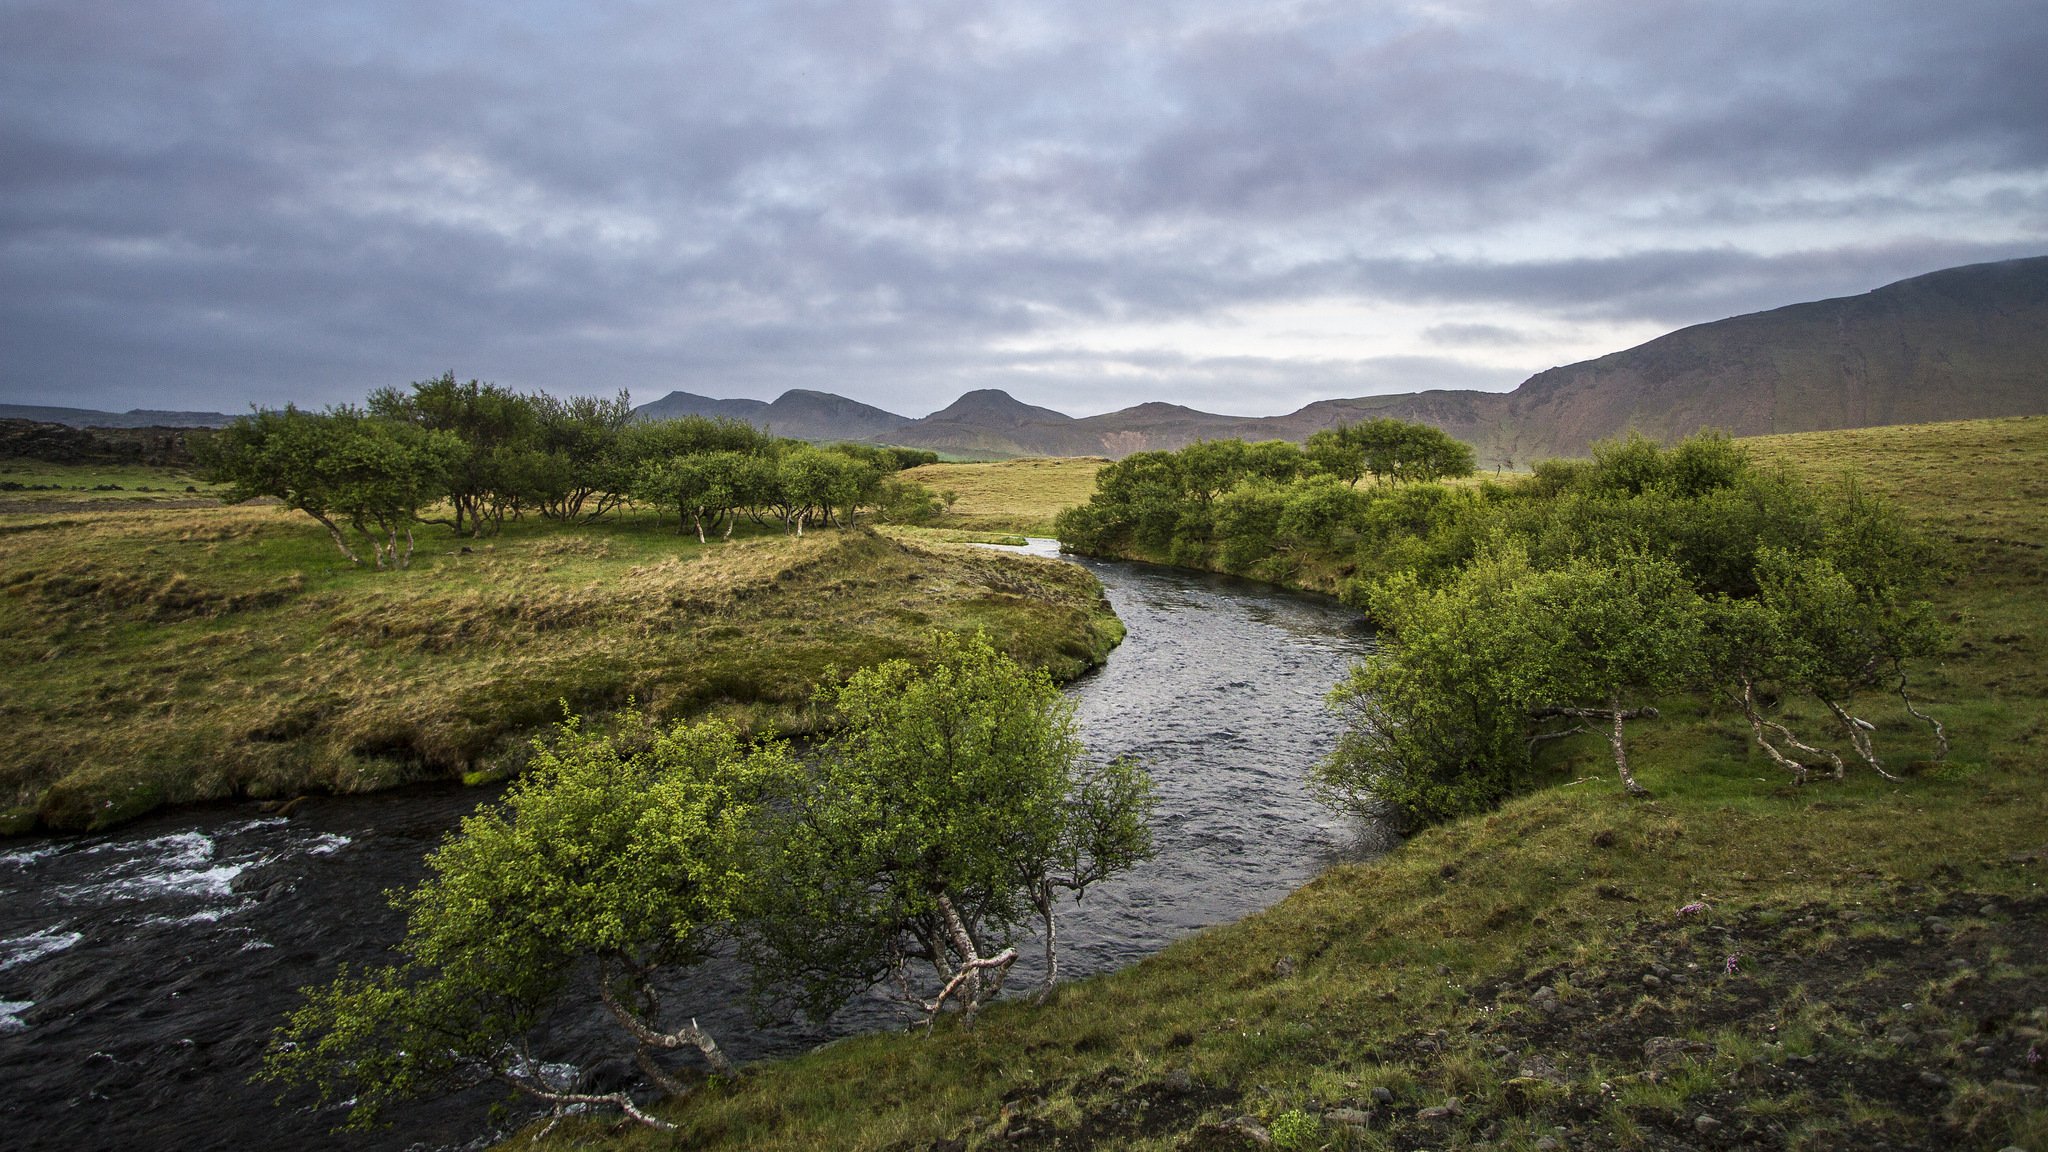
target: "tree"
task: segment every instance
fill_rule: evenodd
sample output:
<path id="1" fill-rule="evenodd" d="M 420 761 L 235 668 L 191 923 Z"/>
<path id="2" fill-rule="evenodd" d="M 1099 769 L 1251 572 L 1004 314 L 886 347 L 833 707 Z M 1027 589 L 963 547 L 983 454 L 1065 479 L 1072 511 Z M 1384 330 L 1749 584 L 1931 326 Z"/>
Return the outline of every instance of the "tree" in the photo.
<path id="1" fill-rule="evenodd" d="M 1857 693 L 1880 686 L 1891 674 L 1898 677 L 1898 691 L 1911 712 L 1934 728 L 1939 754 L 1946 751 L 1946 737 L 1940 725 L 1915 709 L 1906 689 L 1904 660 L 1934 651 L 1940 635 L 1927 604 L 1902 597 L 1895 588 L 1879 582 L 1860 587 L 1827 556 L 1797 556 L 1778 550 L 1767 550 L 1759 557 L 1760 606 L 1778 625 L 1787 651 L 1776 671 L 1788 685 L 1811 693 L 1837 720 L 1861 759 L 1873 770 L 1890 779 L 1870 737 L 1875 727 L 1851 711 Z"/>
<path id="2" fill-rule="evenodd" d="M 345 406 L 310 414 L 289 405 L 281 410 L 262 410 L 237 420 L 206 442 L 201 466 L 210 480 L 231 486 L 224 499 L 234 502 L 267 496 L 313 518 L 325 528 L 338 550 L 354 565 L 363 563 L 336 520 L 345 520 L 371 548 L 376 567 L 408 568 L 413 549 L 412 527 L 421 508 L 441 492 L 450 464 L 462 450 L 451 437 L 368 416 L 358 409 Z"/>
<path id="3" fill-rule="evenodd" d="M 897 659 L 861 671 L 822 695 L 841 727 L 816 756 L 813 780 L 779 837 L 784 847 L 775 907 L 765 916 L 759 946 L 764 980 L 794 994 L 813 1015 L 827 1015 L 855 991 L 887 981 L 930 1022 L 950 1005 L 968 1021 L 998 993 L 1017 954 L 1016 939 L 1034 919 L 1043 926 L 1049 984 L 1056 967 L 1056 895 L 1075 895 L 1149 854 L 1149 781 L 1130 763 L 1085 767 L 1069 704 L 1042 670 L 1028 670 L 993 649 L 983 635 L 965 639 L 934 631 L 932 659 L 922 668 Z"/>
<path id="4" fill-rule="evenodd" d="M 531 397 L 538 427 L 520 483 L 522 499 L 537 506 L 545 517 L 560 519 L 582 518 L 588 505 L 590 518 L 600 517 L 627 497 L 626 487 L 613 485 L 612 461 L 619 448 L 621 433 L 633 418 L 629 395 L 623 391 L 613 398 L 575 397 L 563 401 L 544 393 Z"/>
<path id="5" fill-rule="evenodd" d="M 460 536 L 467 516 L 470 536 L 482 536 L 487 519 L 495 531 L 518 500 L 522 476 L 535 443 L 538 415 L 533 399 L 497 385 L 472 380 L 464 384 L 451 371 L 436 379 L 414 383 L 409 394 L 396 388 L 380 388 L 369 396 L 369 412 L 380 417 L 451 434 L 462 448 L 451 460 L 446 479 L 446 492 L 453 509 L 453 529 Z"/>
<path id="6" fill-rule="evenodd" d="M 730 1067 L 709 1031 L 665 1015 L 657 983 L 664 972 L 703 961 L 728 933 L 757 875 L 758 835 L 772 802 L 797 776 L 795 761 L 782 745 L 747 746 L 723 724 L 677 725 L 642 746 L 585 732 L 573 718 L 560 726 L 553 742 L 536 741 L 534 764 L 498 805 L 482 810 L 428 858 L 429 878 L 397 901 L 409 914 L 402 961 L 305 990 L 306 1000 L 277 1032 L 263 1074 L 276 1082 L 313 1086 L 323 1101 L 347 1101 L 350 1127 L 369 1126 L 390 1103 L 494 1080 L 557 1109 L 609 1104 L 649 1127 L 668 1128 L 625 1092 L 585 1092 L 549 1077 L 536 1045 L 541 1024 L 556 1006 L 574 996 L 602 1004 L 650 1086 L 672 1095 L 687 1087 L 660 1059 L 677 1049 L 693 1049 L 714 1073 Z"/>
<path id="7" fill-rule="evenodd" d="M 1532 575 L 1527 589 L 1523 625 L 1536 633 L 1535 689 L 1530 702 L 1534 715 L 1597 719 L 1610 723 L 1609 743 L 1620 780 L 1630 794 L 1646 793 L 1629 769 L 1624 738 L 1625 719 L 1658 715 L 1650 701 L 1684 686 L 1697 669 L 1703 642 L 1703 604 L 1676 564 L 1663 559 L 1629 551 L 1607 561 L 1577 559 L 1561 569 Z"/>
<path id="8" fill-rule="evenodd" d="M 1351 486 L 1355 486 L 1368 470 L 1364 449 L 1355 436 L 1348 435 L 1349 426 L 1340 426 L 1316 431 L 1308 437 L 1305 448 L 1308 459 L 1322 472 L 1338 479 Z"/>
<path id="9" fill-rule="evenodd" d="M 1706 659 L 1704 681 L 1725 692 L 1748 721 L 1755 744 L 1775 764 L 1791 773 L 1795 783 L 1806 783 L 1812 764 L 1791 758 L 1778 743 L 1815 760 L 1828 760 L 1838 780 L 1846 772 L 1841 758 L 1831 751 L 1805 744 L 1790 727 L 1770 713 L 1768 684 L 1799 685 L 1811 679 L 1814 651 L 1776 603 L 1718 595 L 1706 602 L 1704 637 Z"/>
<path id="10" fill-rule="evenodd" d="M 685 521 L 694 526 L 700 543 L 706 542 L 706 527 L 726 518 L 740 502 L 739 485 L 748 459 L 737 452 L 702 452 L 643 463 L 634 485 L 634 495 L 660 508 L 676 510 L 679 518 L 678 532 Z"/>
<path id="11" fill-rule="evenodd" d="M 1447 585 L 1431 589 L 1407 572 L 1379 583 L 1368 594 L 1369 610 L 1382 627 L 1379 644 L 1329 696 L 1348 722 L 1334 752 L 1313 771 L 1312 785 L 1325 801 L 1411 829 L 1490 807 L 1507 795 L 1531 755 L 1524 734 L 1529 703 L 1537 698 L 1540 657 L 1523 605 L 1531 570 L 1525 552 L 1508 546 L 1484 553 Z"/>

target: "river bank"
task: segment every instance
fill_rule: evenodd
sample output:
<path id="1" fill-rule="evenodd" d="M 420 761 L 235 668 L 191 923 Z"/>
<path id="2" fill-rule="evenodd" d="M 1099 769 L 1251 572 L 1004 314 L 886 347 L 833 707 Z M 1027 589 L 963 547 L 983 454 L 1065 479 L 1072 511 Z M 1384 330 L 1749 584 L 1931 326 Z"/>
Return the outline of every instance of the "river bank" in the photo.
<path id="1" fill-rule="evenodd" d="M 814 531 L 799 539 L 768 531 L 703 545 L 645 517 L 578 525 L 514 521 L 497 537 L 469 541 L 424 528 L 411 570 L 389 573 L 347 567 L 308 518 L 271 507 L 63 512 L 0 515 L 0 709 L 11 743 L 0 769 L 0 831 L 106 829 L 166 805 L 222 798 L 365 792 L 426 779 L 493 780 L 518 770 L 528 738 L 568 708 L 599 715 L 632 699 L 656 718 L 724 714 L 755 730 L 798 734 L 816 725 L 809 698 L 820 673 L 915 653 L 927 628 L 986 629 L 1000 648 L 1065 680 L 1101 662 L 1122 631 L 1086 572 L 1051 562 L 1010 563 L 963 547 L 878 536 L 864 529 Z"/>
<path id="2" fill-rule="evenodd" d="M 2048 1148 L 2048 950 L 2041 937 L 2048 852 L 2048 770 L 2040 751 L 2048 705 L 2048 419 L 1783 437 L 1756 446 L 1820 477 L 1854 469 L 1950 546 L 1956 577 L 1935 593 L 1953 643 L 1914 678 L 1957 743 L 1945 765 L 1898 784 L 1867 773 L 1793 788 L 1750 748 L 1741 731 L 1699 701 L 1675 700 L 1631 738 L 1631 759 L 1653 800 L 1626 800 L 1596 737 L 1560 741 L 1544 758 L 1543 786 L 1489 814 L 1426 830 L 1378 862 L 1333 866 L 1270 909 L 1182 941 L 1127 969 L 1067 986 L 1048 1006 L 998 1005 L 970 1032 L 860 1038 L 720 1084 L 665 1112 L 691 1147 L 767 1149 L 850 1148 L 951 1152 L 972 1148 L 1308 1149 Z M 555 1131 L 541 1147 L 656 1148 L 663 1140 L 594 1119 Z M 1903 717 L 1883 717 L 1880 738 L 1904 746 L 1925 738 Z"/>
<path id="3" fill-rule="evenodd" d="M 14 1025 L 0 1024 L 0 1074 L 13 1088 L 0 1108 L 10 1147 L 236 1148 L 277 1144 L 339 1152 L 458 1146 L 493 1132 L 494 1087 L 401 1111 L 393 1128 L 365 1134 L 330 1134 L 341 1115 L 271 1105 L 272 1090 L 245 1083 L 299 985 L 328 980 L 338 965 L 380 962 L 403 928 L 382 893 L 417 882 L 424 853 L 490 790 L 440 785 L 351 797 L 310 797 L 286 818 L 244 801 L 157 813 L 114 833 L 16 840 L 0 852 L 0 996 Z M 1129 634 L 1105 664 L 1070 684 L 1084 743 L 1099 757 L 1137 756 L 1152 767 L 1160 801 L 1156 857 L 1061 912 L 1061 970 L 1077 977 L 1127 967 L 1173 941 L 1270 905 L 1316 872 L 1357 853 L 1354 825 L 1312 802 L 1302 785 L 1308 765 L 1334 735 L 1335 718 L 1318 707 L 1321 692 L 1369 642 L 1348 609 L 1228 579 L 1107 564 L 1094 570 Z M 902 1025 L 901 1007 L 884 999 L 858 1003 L 825 1026 L 755 1023 L 742 1008 L 744 983 L 735 967 L 711 967 L 674 991 L 740 1061 L 796 1056 L 825 1041 Z M 599 1085 L 625 1081 L 608 1021 L 596 1013 L 552 1021 L 539 1049 Z M 978 552 L 976 558 L 1023 572 L 1064 562 Z M 1035 983 L 1039 953 L 1027 946 L 1014 987 Z"/>

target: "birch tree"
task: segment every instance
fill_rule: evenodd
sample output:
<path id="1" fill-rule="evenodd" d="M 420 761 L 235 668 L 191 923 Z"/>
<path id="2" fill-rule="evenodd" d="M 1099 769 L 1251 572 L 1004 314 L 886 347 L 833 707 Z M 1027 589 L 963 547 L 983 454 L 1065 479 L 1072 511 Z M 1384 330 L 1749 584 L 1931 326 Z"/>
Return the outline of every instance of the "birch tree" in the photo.
<path id="1" fill-rule="evenodd" d="M 1070 705 L 1042 670 L 1029 670 L 995 651 L 982 635 L 966 639 L 935 631 L 932 657 L 922 668 L 898 659 L 865 669 L 821 696 L 841 726 L 816 757 L 813 780 L 783 833 L 784 859 L 759 940 L 763 979 L 823 1017 L 861 989 L 886 984 L 928 1024 L 950 1008 L 968 1022 L 1003 989 L 1025 931 L 1041 926 L 1049 979 L 1057 966 L 1055 904 L 1149 855 L 1149 786 L 1143 773 L 1128 763 L 1086 768 Z"/>
<path id="2" fill-rule="evenodd" d="M 628 1091 L 592 1092 L 551 1071 L 542 1023 L 565 1000 L 601 1005 L 650 1091 L 675 1096 L 688 1088 L 672 1054 L 692 1054 L 712 1074 L 731 1069 L 718 1041 L 687 1010 L 670 1012 L 661 995 L 661 975 L 705 960 L 728 934 L 755 876 L 756 844 L 769 801 L 794 779 L 796 765 L 783 745 L 748 746 L 723 725 L 675 726 L 638 748 L 584 732 L 572 719 L 548 742 L 536 742 L 533 765 L 500 803 L 473 816 L 428 859 L 429 879 L 396 900 L 409 914 L 400 962 L 305 990 L 306 1000 L 278 1031 L 263 1073 L 279 1083 L 310 1085 L 324 1102 L 347 1101 L 349 1126 L 369 1126 L 390 1103 L 492 1081 L 556 1109 L 608 1106 L 651 1128 L 670 1128 Z"/>

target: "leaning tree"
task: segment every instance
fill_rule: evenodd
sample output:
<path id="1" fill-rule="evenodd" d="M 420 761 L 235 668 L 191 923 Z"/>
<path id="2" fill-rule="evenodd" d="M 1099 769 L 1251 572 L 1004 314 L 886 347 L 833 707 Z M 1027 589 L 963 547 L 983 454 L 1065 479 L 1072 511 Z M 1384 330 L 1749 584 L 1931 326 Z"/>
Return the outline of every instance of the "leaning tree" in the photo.
<path id="1" fill-rule="evenodd" d="M 314 1087 L 323 1102 L 346 1102 L 350 1126 L 369 1126 L 391 1103 L 494 1081 L 557 1110 L 608 1105 L 653 1128 L 671 1127 L 639 1105 L 630 1091 L 590 1091 L 550 1073 L 543 1024 L 565 1002 L 601 1006 L 649 1087 L 673 1096 L 688 1090 L 682 1073 L 665 1063 L 676 1050 L 693 1051 L 713 1073 L 731 1067 L 714 1037 L 691 1016 L 664 1009 L 662 977 L 707 959 L 726 939 L 755 877 L 759 835 L 775 797 L 794 779 L 796 764 L 782 744 L 748 746 L 728 727 L 712 723 L 674 727 L 639 745 L 586 732 L 571 719 L 551 742 L 536 742 L 533 766 L 499 804 L 471 817 L 428 860 L 430 877 L 397 900 L 409 913 L 401 961 L 305 990 L 306 1000 L 279 1030 L 264 1067 L 269 1079 Z"/>
<path id="2" fill-rule="evenodd" d="M 932 658 L 922 666 L 896 659 L 863 670 L 821 696 L 839 727 L 814 758 L 813 778 L 782 833 L 781 877 L 761 918 L 757 960 L 765 984 L 794 995 L 814 1015 L 828 1014 L 860 989 L 888 984 L 929 1023 L 950 1006 L 968 1021 L 1002 989 L 1024 932 L 1035 924 L 1043 931 L 1048 989 L 1057 967 L 1055 904 L 1149 855 L 1149 780 L 1129 762 L 1088 765 L 1074 730 L 1072 707 L 1042 670 L 1028 669 L 993 649 L 984 635 L 964 639 L 935 631 Z"/>

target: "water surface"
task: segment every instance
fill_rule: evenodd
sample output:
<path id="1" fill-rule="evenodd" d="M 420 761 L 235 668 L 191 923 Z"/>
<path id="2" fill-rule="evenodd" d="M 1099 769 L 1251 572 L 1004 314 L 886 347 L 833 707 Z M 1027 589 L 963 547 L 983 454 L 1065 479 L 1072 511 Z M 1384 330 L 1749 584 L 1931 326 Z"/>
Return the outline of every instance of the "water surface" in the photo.
<path id="1" fill-rule="evenodd" d="M 380 963 L 404 926 L 383 895 L 420 879 L 424 853 L 492 791 L 429 787 L 364 797 L 310 800 L 288 820 L 240 804 L 162 814 L 109 835 L 18 840 L 0 844 L 0 1131 L 8 1148 L 315 1149 L 451 1148 L 486 1142 L 531 1111 L 491 1116 L 503 1092 L 490 1088 L 406 1109 L 389 1130 L 331 1135 L 339 1114 L 271 1104 L 272 1089 L 248 1084 L 275 1022 L 296 1003 L 296 987 L 330 978 L 338 966 Z M 1308 768 L 1329 749 L 1337 728 L 1321 697 L 1369 643 L 1356 614 L 1326 599 L 1178 569 L 1084 560 L 1102 582 L 1129 635 L 1105 666 L 1071 686 L 1085 744 L 1099 756 L 1136 755 L 1157 782 L 1156 858 L 1097 888 L 1062 914 L 1061 970 L 1072 977 L 1123 966 L 1193 932 L 1270 905 L 1355 844 L 1356 826 L 1311 802 L 1302 786 Z M 738 973 L 725 968 L 696 974 L 670 1001 L 692 1007 L 740 1060 L 787 1054 L 849 1032 L 892 1026 L 902 1017 L 879 999 L 856 1004 L 826 1026 L 757 1027 L 737 1007 Z M 625 1078 L 608 1025 L 590 1013 L 557 1021 L 551 1057 L 582 1069 L 587 1084 L 607 1091 Z M 1030 987 L 1039 955 L 1028 943 L 1013 986 Z"/>

